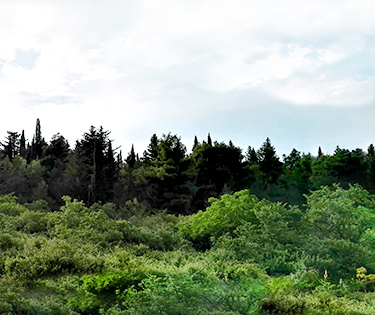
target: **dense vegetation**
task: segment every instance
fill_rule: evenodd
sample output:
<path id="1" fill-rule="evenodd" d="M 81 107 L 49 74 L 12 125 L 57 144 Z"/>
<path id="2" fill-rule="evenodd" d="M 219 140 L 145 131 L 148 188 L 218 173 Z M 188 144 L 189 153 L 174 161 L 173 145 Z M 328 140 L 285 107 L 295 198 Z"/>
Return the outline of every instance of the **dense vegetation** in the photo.
<path id="1" fill-rule="evenodd" d="M 113 203 L 101 205 L 96 203 L 89 207 L 78 201 L 64 196 L 64 205 L 57 211 L 50 211 L 46 202 L 41 200 L 25 204 L 18 203 L 15 196 L 5 195 L 0 198 L 0 314 L 251 314 L 375 314 L 375 308 L 375 197 L 359 186 L 351 186 L 348 190 L 336 185 L 330 188 L 326 186 L 309 194 L 305 208 L 259 199 L 245 190 L 210 199 L 210 205 L 206 210 L 187 216 L 177 216 L 163 212 L 149 214 L 149 209 L 135 200 L 127 202 L 119 213 Z"/>
<path id="2" fill-rule="evenodd" d="M 0 314 L 231 314 L 307 314 L 314 315 L 343 314 L 367 315 L 375 314 L 375 205 L 374 185 L 375 157 L 374 147 L 370 145 L 366 154 L 359 149 L 350 151 L 338 148 L 332 156 L 325 155 L 319 150 L 316 157 L 294 150 L 280 161 L 268 138 L 258 151 L 249 147 L 244 158 L 240 148 L 212 141 L 210 136 L 202 144 L 196 139 L 192 153 L 188 155 L 179 138 L 170 134 L 152 137 L 150 145 L 141 158 L 136 155 L 133 147 L 125 161 L 112 147 L 108 131 L 91 127 L 72 151 L 63 136 L 56 134 L 48 145 L 41 136 L 40 121 L 31 144 L 27 145 L 24 134 L 10 132 L 2 144 L 0 169 Z"/>
<path id="3" fill-rule="evenodd" d="M 303 153 L 293 149 L 289 155 L 284 155 L 281 161 L 268 138 L 258 150 L 250 146 L 244 152 L 230 141 L 228 144 L 212 141 L 209 134 L 207 140 L 200 143 L 196 137 L 191 153 L 187 154 L 187 149 L 178 136 L 170 134 L 158 136 L 154 134 L 146 151 L 139 157 L 133 146 L 124 160 L 119 149 L 113 148 L 109 132 L 101 128 L 91 127 L 72 148 L 62 135 L 56 134 L 48 144 L 42 136 L 40 120 L 37 120 L 35 132 L 30 144 L 26 139 L 24 132 L 9 132 L 0 146 L 0 194 L 14 193 L 21 203 L 30 202 L 41 199 L 46 200 L 51 209 L 56 210 L 63 205 L 62 197 L 66 195 L 82 201 L 89 206 L 97 202 L 104 203 L 112 202 L 120 209 L 126 201 L 135 199 L 158 211 L 162 209 L 174 214 L 191 214 L 206 208 L 210 197 L 219 197 L 223 194 L 248 189 L 258 197 L 302 206 L 305 202 L 303 195 L 322 186 L 337 183 L 346 189 L 351 184 L 359 184 L 371 193 L 375 193 L 375 150 L 372 143 L 365 152 L 360 149 L 350 151 L 337 147 L 333 155 L 324 155 L 319 147 L 317 156 Z"/>

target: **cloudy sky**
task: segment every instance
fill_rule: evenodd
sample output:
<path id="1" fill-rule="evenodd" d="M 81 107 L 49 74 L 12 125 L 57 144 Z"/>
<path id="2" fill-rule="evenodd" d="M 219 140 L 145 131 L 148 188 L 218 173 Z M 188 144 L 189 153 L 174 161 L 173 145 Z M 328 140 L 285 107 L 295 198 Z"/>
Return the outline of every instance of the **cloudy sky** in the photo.
<path id="1" fill-rule="evenodd" d="M 244 150 L 250 145 L 258 149 L 268 136 L 280 155 L 295 149 L 316 154 L 319 145 L 324 152 L 332 154 L 336 146 L 349 149 L 361 148 L 367 150 L 368 145 L 375 142 L 375 0 L 262 0 L 110 0 L 106 1 L 94 0 L 19 0 L 0 2 L 0 100 L 1 114 L 0 133 L 5 137 L 7 131 L 25 131 L 27 139 L 32 140 L 37 117 L 41 119 L 42 133 L 48 142 L 58 131 L 73 145 L 91 125 L 110 130 L 116 146 L 122 146 L 123 156 L 128 153 L 133 142 L 137 152 L 142 153 L 153 134 L 171 133 L 181 136 L 182 141 L 190 151 L 195 134 L 202 141 L 210 131 L 213 140 L 228 142 L 230 139 Z"/>

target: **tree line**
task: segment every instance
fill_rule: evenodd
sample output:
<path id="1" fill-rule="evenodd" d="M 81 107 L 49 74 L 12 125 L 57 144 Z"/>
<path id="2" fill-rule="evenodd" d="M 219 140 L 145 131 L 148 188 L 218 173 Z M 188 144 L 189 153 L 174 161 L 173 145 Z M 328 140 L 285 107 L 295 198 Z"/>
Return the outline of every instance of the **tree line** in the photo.
<path id="1" fill-rule="evenodd" d="M 29 203 L 41 199 L 46 200 L 52 209 L 57 209 L 63 204 L 62 196 L 67 195 L 79 200 L 90 206 L 96 203 L 104 204 L 111 202 L 117 205 L 124 205 L 126 201 L 136 199 L 153 209 L 165 209 L 172 214 L 190 214 L 206 208 L 208 198 L 247 189 L 260 198 L 300 205 L 305 203 L 304 195 L 322 186 L 337 183 L 346 188 L 351 184 L 359 184 L 373 194 L 375 191 L 375 149 L 371 143 L 366 151 L 358 149 L 352 151 L 338 147 L 332 155 L 323 154 L 320 146 L 316 156 L 293 149 L 290 154 L 279 157 L 268 137 L 259 149 L 249 146 L 245 152 L 230 141 L 228 144 L 212 140 L 210 133 L 206 140 L 200 141 L 195 137 L 192 151 L 188 155 L 186 147 L 179 136 L 170 133 L 159 136 L 154 134 L 142 156 L 137 155 L 133 145 L 125 158 L 122 157 L 122 152 L 112 146 L 110 131 L 92 126 L 72 148 L 62 134 L 55 134 L 48 144 L 42 136 L 40 119 L 37 119 L 35 131 L 31 143 L 26 139 L 24 131 L 20 133 L 8 131 L 4 141 L 0 143 L 0 194 L 14 193 L 22 203 Z"/>

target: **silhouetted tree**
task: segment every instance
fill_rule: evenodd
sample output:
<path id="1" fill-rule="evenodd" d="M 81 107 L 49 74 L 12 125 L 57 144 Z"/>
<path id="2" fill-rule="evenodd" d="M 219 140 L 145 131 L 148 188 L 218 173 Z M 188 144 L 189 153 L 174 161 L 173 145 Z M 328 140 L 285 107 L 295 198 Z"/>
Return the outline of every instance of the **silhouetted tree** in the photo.
<path id="1" fill-rule="evenodd" d="M 126 161 L 129 166 L 129 167 L 133 169 L 135 167 L 136 157 L 134 149 L 134 145 L 132 145 L 131 150 L 126 160 Z"/>
<path id="2" fill-rule="evenodd" d="M 31 159 L 33 160 L 37 159 L 41 159 L 43 155 L 43 150 L 44 148 L 47 144 L 42 136 L 41 130 L 41 126 L 39 118 L 38 118 L 36 122 L 36 129 L 31 145 Z"/>
<path id="3" fill-rule="evenodd" d="M 5 141 L 1 143 L 2 148 L 2 152 L 7 155 L 10 161 L 12 161 L 15 156 L 18 155 L 19 149 L 19 134 L 16 132 L 7 131 L 8 134 Z"/>
<path id="4" fill-rule="evenodd" d="M 210 134 L 211 133 L 208 133 L 207 142 L 208 145 L 212 146 L 212 140 Z"/>
<path id="5" fill-rule="evenodd" d="M 276 183 L 277 180 L 282 171 L 282 164 L 276 154 L 276 149 L 271 145 L 271 141 L 268 137 L 260 149 L 258 151 L 260 169 L 265 175 L 267 182 L 272 183 Z"/>
<path id="6" fill-rule="evenodd" d="M 20 140 L 19 155 L 24 158 L 26 159 L 27 155 L 26 141 L 25 136 L 24 130 L 23 129 Z"/>
<path id="7" fill-rule="evenodd" d="M 324 155 L 323 154 L 321 147 L 319 145 L 318 152 L 318 158 L 319 158 Z"/>

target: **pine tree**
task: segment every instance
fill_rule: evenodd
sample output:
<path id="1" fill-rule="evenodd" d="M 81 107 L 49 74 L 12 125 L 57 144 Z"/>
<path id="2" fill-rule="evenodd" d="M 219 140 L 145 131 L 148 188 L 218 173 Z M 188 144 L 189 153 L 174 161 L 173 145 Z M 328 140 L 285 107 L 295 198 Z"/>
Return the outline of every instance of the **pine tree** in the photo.
<path id="1" fill-rule="evenodd" d="M 250 146 L 249 145 L 246 153 L 245 160 L 248 164 L 257 164 L 258 162 L 258 157 L 256 152 L 254 148 Z"/>
<path id="2" fill-rule="evenodd" d="M 136 156 L 134 150 L 134 145 L 132 145 L 131 150 L 126 160 L 127 164 L 129 165 L 129 167 L 133 169 L 135 165 L 136 160 Z"/>
<path id="3" fill-rule="evenodd" d="M 208 133 L 207 142 L 208 145 L 212 146 L 212 140 L 210 134 L 211 133 Z"/>
<path id="4" fill-rule="evenodd" d="M 277 180 L 282 170 L 282 164 L 276 154 L 275 148 L 273 147 L 269 138 L 267 138 L 260 149 L 258 151 L 260 169 L 266 176 L 266 180 L 270 183 L 276 183 Z"/>
<path id="5" fill-rule="evenodd" d="M 19 150 L 19 134 L 16 132 L 7 131 L 8 134 L 4 143 L 1 143 L 2 147 L 3 147 L 2 151 L 7 155 L 10 161 L 12 161 L 14 157 L 18 154 Z"/>
<path id="6" fill-rule="evenodd" d="M 41 159 L 43 155 L 43 150 L 46 145 L 47 145 L 43 137 L 42 137 L 40 121 L 39 118 L 38 118 L 36 122 L 36 130 L 32 141 L 31 148 L 31 159 Z"/>
<path id="7" fill-rule="evenodd" d="M 19 155 L 22 157 L 26 159 L 27 155 L 26 142 L 24 131 L 23 129 L 20 140 Z"/>
<path id="8" fill-rule="evenodd" d="M 370 157 L 375 157 L 375 149 L 373 144 L 370 144 L 368 148 L 368 151 L 367 156 Z"/>
<path id="9" fill-rule="evenodd" d="M 158 151 L 159 141 L 155 133 L 153 135 L 150 140 L 150 144 L 148 145 L 147 150 L 144 151 L 143 155 L 143 159 L 146 163 L 150 163 L 156 159 L 157 159 L 158 155 Z"/>
<path id="10" fill-rule="evenodd" d="M 323 153 L 321 148 L 319 145 L 318 152 L 318 158 L 322 157 L 323 155 Z"/>
<path id="11" fill-rule="evenodd" d="M 74 153 L 79 166 L 77 171 L 78 173 L 78 180 L 80 184 L 79 190 L 80 198 L 83 199 L 90 198 L 89 203 L 98 201 L 103 202 L 107 202 L 110 198 L 113 192 L 112 184 L 115 180 L 115 174 L 117 173 L 116 164 L 109 135 L 110 131 L 104 131 L 102 127 L 98 129 L 91 125 L 89 132 L 85 133 L 81 141 L 77 141 Z"/>
<path id="12" fill-rule="evenodd" d="M 192 147 L 193 151 L 199 144 L 197 137 L 197 136 L 194 137 L 194 141 L 193 148 Z"/>

